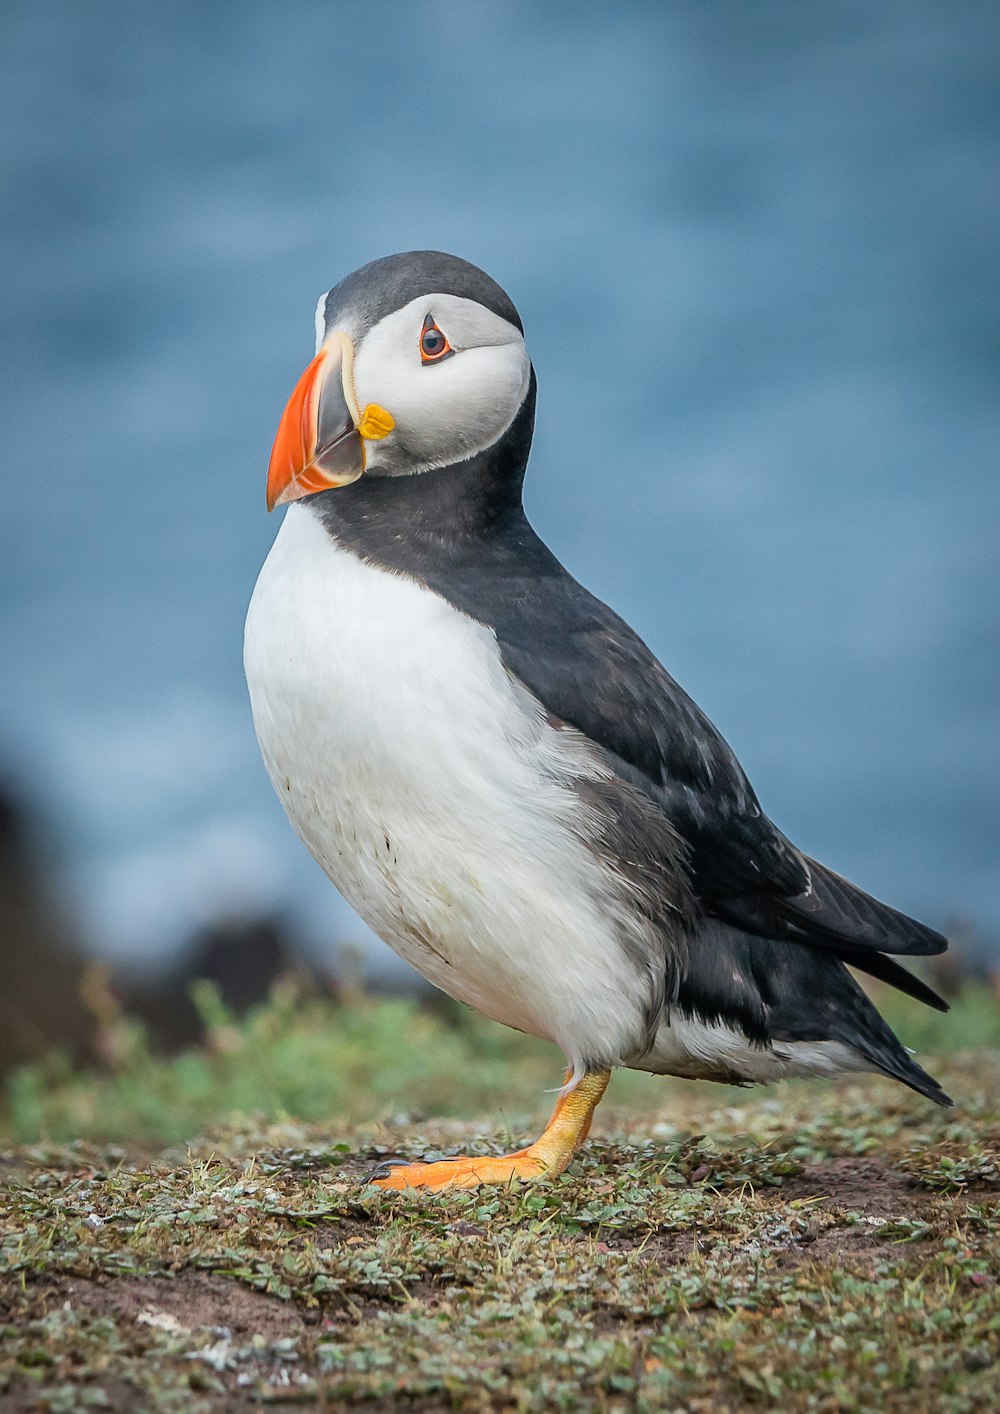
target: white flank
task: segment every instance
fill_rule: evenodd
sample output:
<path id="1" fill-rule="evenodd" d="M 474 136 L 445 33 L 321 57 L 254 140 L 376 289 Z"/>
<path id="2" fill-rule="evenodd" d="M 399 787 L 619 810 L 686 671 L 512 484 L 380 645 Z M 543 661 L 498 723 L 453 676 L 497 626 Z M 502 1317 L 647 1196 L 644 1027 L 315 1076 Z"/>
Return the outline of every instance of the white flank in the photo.
<path id="1" fill-rule="evenodd" d="M 632 1068 L 696 1079 L 715 1079 L 726 1078 L 753 1083 L 766 1083 L 782 1079 L 813 1076 L 829 1076 L 839 1073 L 874 1069 L 859 1053 L 841 1042 L 830 1040 L 803 1042 L 776 1041 L 768 1048 L 754 1047 L 743 1034 L 725 1025 L 674 1016 L 669 1023 L 661 1025 L 652 1048 L 645 1056 L 630 1061 Z"/>

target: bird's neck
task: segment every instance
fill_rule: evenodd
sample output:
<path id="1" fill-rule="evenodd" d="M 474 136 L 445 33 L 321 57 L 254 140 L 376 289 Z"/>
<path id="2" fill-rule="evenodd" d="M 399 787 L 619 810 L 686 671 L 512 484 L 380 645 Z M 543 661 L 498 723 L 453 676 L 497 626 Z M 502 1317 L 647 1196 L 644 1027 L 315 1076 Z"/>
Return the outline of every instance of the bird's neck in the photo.
<path id="1" fill-rule="evenodd" d="M 528 396 L 510 427 L 494 445 L 463 462 L 409 475 L 368 475 L 345 487 L 325 491 L 309 498 L 310 507 L 337 541 L 367 559 L 406 570 L 419 564 L 426 570 L 464 560 L 492 543 L 516 541 L 532 534 L 522 506 L 522 488 L 533 428 L 535 389 L 533 374 Z"/>

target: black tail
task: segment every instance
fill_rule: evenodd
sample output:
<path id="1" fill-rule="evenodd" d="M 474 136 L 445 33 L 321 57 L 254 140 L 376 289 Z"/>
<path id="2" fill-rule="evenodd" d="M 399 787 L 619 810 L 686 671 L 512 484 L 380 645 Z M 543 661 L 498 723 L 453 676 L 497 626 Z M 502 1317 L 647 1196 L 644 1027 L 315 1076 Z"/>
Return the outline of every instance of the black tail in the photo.
<path id="1" fill-rule="evenodd" d="M 757 937 L 717 920 L 707 920 L 700 936 L 689 949 L 676 1001 L 681 1011 L 709 1023 L 721 1022 L 739 1029 L 754 1044 L 839 1041 L 872 1065 L 942 1106 L 953 1103 L 936 1081 L 912 1059 L 845 964 L 860 968 L 936 1008 L 947 1010 L 947 1003 L 892 959 L 876 952 L 845 951 L 842 957 L 827 949 L 798 942 Z"/>
<path id="2" fill-rule="evenodd" d="M 908 995 L 941 1012 L 949 1012 L 950 1004 L 925 983 L 891 958 L 879 953 L 857 953 L 845 950 L 837 954 L 843 962 L 880 980 Z"/>
<path id="3" fill-rule="evenodd" d="M 841 959 L 817 950 L 809 972 L 822 989 L 822 999 L 790 994 L 783 997 L 773 1013 L 773 1039 L 795 1040 L 823 1038 L 840 1041 L 868 1060 L 873 1066 L 940 1105 L 949 1107 L 953 1102 L 936 1080 L 914 1061 Z M 861 965 L 868 972 L 923 1000 L 925 990 L 929 995 L 929 1003 L 947 1011 L 947 1004 L 891 959 L 868 953 Z M 811 950 L 798 945 L 797 952 L 808 954 Z M 823 981 L 815 976 L 819 962 Z M 854 956 L 848 960 L 859 966 Z"/>
<path id="4" fill-rule="evenodd" d="M 843 976 L 848 986 L 857 993 L 849 1014 L 846 1007 L 843 1021 L 834 1037 L 857 1050 L 882 1071 L 942 1106 L 951 1106 L 953 1101 L 933 1077 L 914 1061 L 857 983 L 843 967 Z"/>

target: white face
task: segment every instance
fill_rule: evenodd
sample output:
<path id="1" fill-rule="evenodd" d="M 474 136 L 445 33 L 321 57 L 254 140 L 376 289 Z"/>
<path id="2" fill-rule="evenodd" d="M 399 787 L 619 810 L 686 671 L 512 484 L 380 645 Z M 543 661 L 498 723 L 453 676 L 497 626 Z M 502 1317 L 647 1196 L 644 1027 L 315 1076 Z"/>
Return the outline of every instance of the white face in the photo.
<path id="1" fill-rule="evenodd" d="M 391 412 L 396 427 L 382 440 L 366 442 L 366 473 L 408 474 L 463 461 L 494 444 L 513 421 L 526 396 L 530 380 L 530 362 L 520 330 L 475 301 L 450 294 L 424 295 L 382 319 L 355 344 L 354 385 L 359 410 L 373 403 Z M 436 361 L 425 361 L 420 350 L 428 315 L 454 352 Z M 354 338 L 348 319 L 342 327 Z"/>

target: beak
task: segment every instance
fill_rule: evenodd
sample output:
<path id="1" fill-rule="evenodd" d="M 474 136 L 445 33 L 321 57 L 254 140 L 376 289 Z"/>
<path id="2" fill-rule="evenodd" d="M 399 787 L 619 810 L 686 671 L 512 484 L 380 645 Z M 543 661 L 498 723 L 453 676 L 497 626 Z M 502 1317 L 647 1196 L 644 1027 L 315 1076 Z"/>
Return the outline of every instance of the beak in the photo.
<path id="1" fill-rule="evenodd" d="M 360 428 L 364 423 L 358 412 L 353 386 L 354 344 L 347 334 L 339 330 L 331 334 L 297 383 L 283 413 L 273 445 L 268 469 L 266 495 L 267 509 L 333 487 L 344 486 L 360 478 L 365 468 L 365 450 Z"/>

